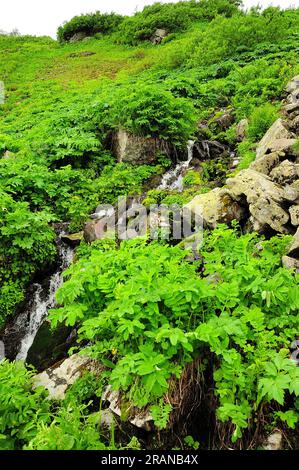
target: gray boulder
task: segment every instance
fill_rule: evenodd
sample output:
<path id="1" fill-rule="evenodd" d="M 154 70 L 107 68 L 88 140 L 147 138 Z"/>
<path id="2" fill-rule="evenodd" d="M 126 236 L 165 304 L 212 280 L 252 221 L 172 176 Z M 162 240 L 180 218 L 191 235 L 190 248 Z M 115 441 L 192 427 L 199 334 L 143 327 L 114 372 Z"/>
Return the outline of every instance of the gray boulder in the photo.
<path id="1" fill-rule="evenodd" d="M 257 147 L 256 152 L 256 158 L 258 159 L 262 157 L 267 153 L 271 153 L 271 151 L 279 151 L 286 148 L 286 142 L 284 139 L 288 140 L 294 137 L 292 133 L 288 129 L 285 123 L 280 117 L 270 128 L 260 142 Z M 280 141 L 281 148 L 279 148 L 279 144 L 275 141 Z"/>
<path id="2" fill-rule="evenodd" d="M 299 226 L 299 205 L 293 205 L 289 210 L 291 218 L 291 222 L 293 226 Z"/>
<path id="3" fill-rule="evenodd" d="M 42 386 L 49 392 L 49 399 L 62 400 L 65 396 L 68 387 L 81 377 L 82 373 L 87 370 L 92 371 L 97 370 L 99 366 L 96 362 L 89 358 L 78 354 L 75 354 L 54 366 L 35 376 L 33 381 L 35 387 Z"/>
<path id="4" fill-rule="evenodd" d="M 269 175 L 272 170 L 280 163 L 281 159 L 281 155 L 278 151 L 273 153 L 265 154 L 260 158 L 251 163 L 250 168 L 251 169 L 263 174 L 268 175 Z"/>
<path id="5" fill-rule="evenodd" d="M 232 199 L 232 198 L 226 189 L 217 188 L 207 193 L 196 196 L 191 202 L 184 206 L 184 210 L 188 210 L 200 217 L 202 217 L 204 225 L 210 228 L 215 228 L 220 223 L 229 223 L 234 220 L 242 220 L 245 216 L 245 210 L 239 203 Z"/>
<path id="6" fill-rule="evenodd" d="M 264 231 L 269 226 L 278 233 L 286 233 L 285 225 L 289 220 L 289 215 L 282 206 L 287 199 L 287 196 L 284 189 L 271 181 L 269 177 L 251 169 L 241 171 L 235 178 L 227 179 L 227 186 L 230 196 L 236 201 L 246 203 L 249 207 L 249 211 L 253 218 L 257 221 L 260 228 L 259 231 Z"/>
<path id="7" fill-rule="evenodd" d="M 113 148 L 119 162 L 135 164 L 154 164 L 161 153 L 168 154 L 168 148 L 166 143 L 158 139 L 141 137 L 131 134 L 123 129 L 119 129 L 115 134 L 113 138 Z"/>
<path id="8" fill-rule="evenodd" d="M 299 177 L 299 164 L 294 163 L 288 160 L 284 160 L 281 164 L 272 170 L 270 174 L 270 178 L 277 183 L 285 185 L 286 184 L 290 184 L 297 180 Z"/>
<path id="9" fill-rule="evenodd" d="M 153 35 L 151 39 L 151 42 L 156 45 L 161 44 L 161 43 L 163 40 L 168 34 L 168 32 L 164 29 L 157 29 Z"/>

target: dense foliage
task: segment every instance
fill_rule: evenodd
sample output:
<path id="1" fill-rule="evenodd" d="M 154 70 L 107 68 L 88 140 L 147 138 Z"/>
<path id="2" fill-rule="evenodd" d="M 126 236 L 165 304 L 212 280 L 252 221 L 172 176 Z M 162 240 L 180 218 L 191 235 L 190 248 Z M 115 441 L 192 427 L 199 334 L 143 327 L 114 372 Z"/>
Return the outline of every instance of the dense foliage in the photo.
<path id="1" fill-rule="evenodd" d="M 60 27 L 57 34 L 58 40 L 62 42 L 70 40 L 75 34 L 79 33 L 83 33 L 87 36 L 93 36 L 98 33 L 106 34 L 110 33 L 118 28 L 123 19 L 121 16 L 113 13 L 109 14 L 101 14 L 100 12 L 96 12 L 96 13 L 77 16 L 73 18 Z"/>
<path id="2" fill-rule="evenodd" d="M 237 231 L 221 226 L 209 235 L 200 251 L 204 268 L 202 277 L 198 273 L 198 263 L 188 264 L 184 261 L 185 253 L 180 248 L 166 246 L 141 240 L 122 243 L 119 249 L 107 242 L 93 248 L 65 273 L 67 280 L 58 292 L 57 301 L 65 307 L 51 312 L 51 319 L 54 326 L 62 322 L 70 326 L 80 324 L 79 341 L 93 343 L 81 352 L 101 360 L 111 371 L 107 378 L 114 389 L 126 392 L 129 400 L 139 407 L 153 404 L 167 393 L 169 378 L 174 375 L 179 378 L 185 364 L 201 356 L 206 345 L 216 357 L 214 376 L 216 396 L 219 400 L 218 416 L 221 421 L 231 420 L 234 425 L 233 442 L 242 436 L 242 429 L 249 427 L 264 403 L 286 405 L 285 396 L 286 390 L 295 397 L 299 395 L 299 370 L 289 358 L 289 348 L 298 331 L 298 317 L 296 313 L 299 306 L 298 278 L 293 273 L 281 268 L 281 258 L 289 239 L 274 238 L 270 241 L 261 241 L 257 235 L 250 234 L 239 237 Z M 217 272 L 217 281 L 213 276 Z"/>

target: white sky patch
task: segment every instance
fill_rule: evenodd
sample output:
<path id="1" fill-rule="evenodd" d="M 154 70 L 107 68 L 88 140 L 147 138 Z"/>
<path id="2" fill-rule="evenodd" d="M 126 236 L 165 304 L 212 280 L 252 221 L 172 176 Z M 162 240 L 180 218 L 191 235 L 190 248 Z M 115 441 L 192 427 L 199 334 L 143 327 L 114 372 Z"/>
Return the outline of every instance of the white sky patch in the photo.
<path id="1" fill-rule="evenodd" d="M 21 34 L 42 35 L 47 35 L 55 38 L 57 29 L 64 21 L 70 20 L 73 16 L 98 10 L 102 12 L 109 12 L 113 11 L 125 15 L 131 15 L 137 10 L 141 10 L 146 5 L 156 3 L 152 0 L 6 0 L 2 0 L 0 8 L 0 30 L 9 32 L 15 29 L 19 30 Z M 244 0 L 245 7 L 249 8 L 259 3 L 264 7 L 271 5 L 286 8 L 290 6 L 299 7 L 299 0 Z M 162 3 L 169 3 L 177 0 L 162 0 Z"/>

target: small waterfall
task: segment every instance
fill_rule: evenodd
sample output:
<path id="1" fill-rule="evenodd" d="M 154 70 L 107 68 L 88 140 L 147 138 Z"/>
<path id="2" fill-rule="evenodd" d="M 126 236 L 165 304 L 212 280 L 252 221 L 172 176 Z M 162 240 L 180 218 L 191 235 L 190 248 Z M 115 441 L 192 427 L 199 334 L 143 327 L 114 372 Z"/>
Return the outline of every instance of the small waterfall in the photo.
<path id="1" fill-rule="evenodd" d="M 28 352 L 33 343 L 37 333 L 41 325 L 47 316 L 49 310 L 55 306 L 55 293 L 62 283 L 62 272 L 71 264 L 73 257 L 73 249 L 59 241 L 59 247 L 58 245 L 60 263 L 56 272 L 50 277 L 48 282 L 44 285 L 38 283 L 33 285 L 33 293 L 25 313 L 20 316 L 18 324 L 19 323 L 27 322 L 22 326 L 25 333 L 21 340 L 17 355 L 15 360 L 26 360 Z"/>
<path id="2" fill-rule="evenodd" d="M 186 171 L 189 167 L 191 161 L 193 157 L 193 150 L 195 142 L 190 140 L 187 147 L 188 153 L 188 157 L 187 161 L 180 162 L 175 168 L 171 169 L 165 173 L 160 184 L 157 189 L 162 189 L 175 190 L 180 192 L 183 191 L 183 178 Z"/>

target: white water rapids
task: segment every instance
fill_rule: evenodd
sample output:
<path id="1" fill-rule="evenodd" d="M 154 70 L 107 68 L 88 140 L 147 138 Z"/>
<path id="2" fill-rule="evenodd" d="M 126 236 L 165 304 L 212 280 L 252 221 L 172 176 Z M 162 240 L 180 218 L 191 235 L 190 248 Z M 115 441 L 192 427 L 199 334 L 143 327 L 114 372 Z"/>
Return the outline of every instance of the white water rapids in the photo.
<path id="1" fill-rule="evenodd" d="M 195 142 L 190 140 L 188 143 L 188 157 L 186 161 L 181 162 L 177 164 L 175 168 L 168 170 L 164 175 L 160 184 L 157 189 L 162 189 L 175 190 L 180 192 L 183 191 L 183 181 L 184 175 L 186 171 L 189 167 L 193 156 L 193 150 Z"/>
<path id="2" fill-rule="evenodd" d="M 22 339 L 18 353 L 15 360 L 26 360 L 28 352 L 33 343 L 33 342 L 40 327 L 47 316 L 49 310 L 55 306 L 55 293 L 62 283 L 62 272 L 71 264 L 73 257 L 73 249 L 63 243 L 59 243 L 59 258 L 60 262 L 57 270 L 50 278 L 49 282 L 45 287 L 41 284 L 34 284 L 34 291 L 27 310 L 29 314 L 26 326 L 26 331 L 25 335 Z"/>

